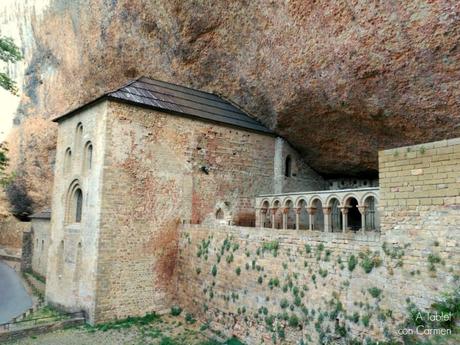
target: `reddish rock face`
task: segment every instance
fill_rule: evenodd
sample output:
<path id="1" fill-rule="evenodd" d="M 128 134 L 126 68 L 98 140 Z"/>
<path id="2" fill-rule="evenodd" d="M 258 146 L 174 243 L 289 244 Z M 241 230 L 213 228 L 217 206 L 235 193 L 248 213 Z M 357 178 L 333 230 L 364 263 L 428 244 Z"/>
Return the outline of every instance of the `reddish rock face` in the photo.
<path id="1" fill-rule="evenodd" d="M 58 115 L 108 89 L 116 87 L 135 76 L 144 75 L 221 94 L 237 103 L 283 136 L 302 152 L 312 167 L 321 173 L 332 175 L 376 175 L 378 149 L 460 136 L 460 5 L 455 1 L 370 2 L 363 0 L 351 1 L 216 1 L 169 0 L 165 1 L 129 0 L 54 0 L 44 17 L 33 21 L 36 50 L 26 52 L 29 65 L 22 108 L 29 115 L 41 114 L 46 117 Z"/>

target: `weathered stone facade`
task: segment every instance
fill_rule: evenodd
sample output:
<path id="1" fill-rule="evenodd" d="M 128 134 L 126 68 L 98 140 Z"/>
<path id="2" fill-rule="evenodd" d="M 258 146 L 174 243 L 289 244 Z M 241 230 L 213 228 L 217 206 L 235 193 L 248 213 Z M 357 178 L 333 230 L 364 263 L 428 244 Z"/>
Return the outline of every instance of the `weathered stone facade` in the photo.
<path id="1" fill-rule="evenodd" d="M 112 101 L 104 101 L 60 121 L 53 205 L 52 240 L 49 257 L 47 296 L 50 302 L 70 310 L 82 308 L 88 312 L 92 323 L 165 309 L 171 305 L 176 289 L 174 278 L 178 249 L 178 224 L 185 222 L 200 223 L 213 222 L 217 212 L 223 212 L 223 217 L 232 223 L 254 226 L 255 221 L 254 196 L 263 193 L 272 193 L 275 182 L 275 136 L 219 124 L 169 114 Z M 76 180 L 83 191 L 82 223 L 67 223 L 65 219 L 69 189 Z M 325 182 L 319 175 L 299 162 L 293 184 L 302 189 L 321 188 Z M 91 171 L 86 174 L 81 174 L 83 163 L 83 144 L 89 140 L 93 142 L 93 159 Z M 84 140 L 77 146 L 74 132 L 81 122 Z M 66 164 L 66 150 L 72 151 L 69 172 L 64 172 Z M 284 142 L 284 151 L 294 153 Z M 294 165 L 298 157 L 292 155 Z"/>
<path id="2" fill-rule="evenodd" d="M 326 220 L 322 226 L 310 226 L 293 230 L 254 227 L 258 205 L 270 199 L 273 207 L 277 198 L 268 194 L 290 192 L 298 199 L 279 199 L 282 208 L 298 207 L 300 198 L 305 198 L 303 207 L 328 211 L 331 191 L 323 192 L 328 183 L 305 164 L 287 142 L 273 134 L 150 108 L 127 104 L 146 96 L 138 89 L 128 87 L 125 101 L 103 98 L 58 120 L 59 124 L 50 244 L 48 257 L 46 297 L 49 303 L 67 310 L 85 310 L 92 324 L 166 309 L 176 303 L 226 335 L 236 335 L 251 344 L 270 343 L 278 339 L 292 345 L 301 339 L 363 339 L 368 336 L 379 340 L 395 334 L 398 325 L 406 316 L 407 300 L 426 309 L 440 292 L 452 287 L 459 274 L 460 254 L 455 249 L 460 242 L 459 185 L 460 139 L 380 152 L 380 190 L 365 187 L 360 191 L 335 190 L 344 218 L 340 232 Z M 379 197 L 380 231 L 374 227 L 358 232 L 347 226 L 346 215 L 353 195 L 362 209 L 368 196 Z M 154 98 L 151 93 L 148 101 L 171 107 L 171 100 Z M 281 227 L 288 228 L 295 218 L 286 213 Z M 315 199 L 322 200 L 322 207 L 314 205 Z M 413 287 L 424 285 L 423 292 Z"/>
<path id="3" fill-rule="evenodd" d="M 71 117 L 59 125 L 52 207 L 51 232 L 47 268 L 46 298 L 49 303 L 69 311 L 86 310 L 90 320 L 94 320 L 94 307 L 96 303 L 96 282 L 97 262 L 99 254 L 99 246 L 102 185 L 104 166 L 105 132 L 107 117 L 107 104 L 103 102 L 82 110 L 77 116 Z M 70 188 L 76 185 L 80 186 L 84 197 L 83 202 L 84 216 L 79 223 L 69 221 Z M 85 143 L 91 141 L 93 146 L 92 165 L 90 170 L 83 170 L 83 160 Z M 76 129 L 79 123 L 84 124 L 82 134 L 78 142 Z M 67 160 L 69 151 L 71 159 Z"/>

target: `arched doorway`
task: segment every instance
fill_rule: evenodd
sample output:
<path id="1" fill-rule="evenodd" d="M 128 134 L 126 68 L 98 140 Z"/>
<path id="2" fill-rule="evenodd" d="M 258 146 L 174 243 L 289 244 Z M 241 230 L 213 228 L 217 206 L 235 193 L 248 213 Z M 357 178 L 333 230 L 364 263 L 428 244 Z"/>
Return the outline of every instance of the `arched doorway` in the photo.
<path id="1" fill-rule="evenodd" d="M 313 230 L 317 230 L 322 231 L 324 230 L 324 216 L 322 203 L 320 199 L 316 199 L 312 202 L 312 206 L 315 210 L 315 213 L 313 217 Z"/>
<path id="2" fill-rule="evenodd" d="M 261 207 L 260 212 L 260 222 L 261 226 L 266 228 L 270 228 L 272 227 L 271 220 L 271 216 L 270 212 L 269 203 L 268 201 L 264 201 Z"/>
<path id="3" fill-rule="evenodd" d="M 347 227 L 353 231 L 357 231 L 361 229 L 362 227 L 361 218 L 361 214 L 357 206 L 358 206 L 358 202 L 356 198 L 352 197 L 351 197 L 347 199 L 346 206 L 348 207 L 347 218 Z"/>
<path id="4" fill-rule="evenodd" d="M 376 230 L 379 228 L 378 215 L 376 209 L 376 200 L 374 196 L 369 196 L 365 199 L 364 204 L 366 207 L 365 225 L 366 230 Z"/>
<path id="5" fill-rule="evenodd" d="M 330 202 L 331 214 L 331 231 L 334 232 L 342 232 L 343 228 L 342 223 L 342 215 L 339 208 L 340 204 L 338 199 L 337 198 L 333 198 Z"/>
<path id="6" fill-rule="evenodd" d="M 288 200 L 285 205 L 286 209 L 286 229 L 296 229 L 296 214 L 293 206 L 294 206 L 293 202 L 290 200 Z"/>
<path id="7" fill-rule="evenodd" d="M 309 229 L 309 217 L 308 213 L 306 209 L 307 205 L 306 201 L 302 199 L 297 204 L 297 206 L 299 214 L 299 230 L 304 230 Z"/>
<path id="8" fill-rule="evenodd" d="M 274 228 L 278 229 L 282 229 L 283 215 L 281 207 L 281 204 L 278 200 L 274 202 L 273 207 L 275 213 L 274 214 Z"/>

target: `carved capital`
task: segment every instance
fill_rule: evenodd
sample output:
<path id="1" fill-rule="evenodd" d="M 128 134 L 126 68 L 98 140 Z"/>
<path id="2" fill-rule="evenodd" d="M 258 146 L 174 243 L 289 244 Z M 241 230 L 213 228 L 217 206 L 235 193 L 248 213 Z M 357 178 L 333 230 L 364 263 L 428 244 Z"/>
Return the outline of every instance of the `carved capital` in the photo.
<path id="1" fill-rule="evenodd" d="M 317 207 L 306 207 L 306 209 L 309 215 L 313 215 L 315 214 L 317 209 L 315 208 Z"/>
<path id="2" fill-rule="evenodd" d="M 348 214 L 349 208 L 351 207 L 347 206 L 341 206 L 340 208 L 339 206 L 340 211 L 344 214 Z"/>
<path id="3" fill-rule="evenodd" d="M 323 210 L 324 215 L 328 215 L 331 214 L 332 208 L 330 207 L 324 207 L 322 208 Z"/>
<path id="4" fill-rule="evenodd" d="M 360 213 L 362 214 L 366 214 L 368 209 L 368 206 L 366 205 L 358 205 L 357 207 Z"/>

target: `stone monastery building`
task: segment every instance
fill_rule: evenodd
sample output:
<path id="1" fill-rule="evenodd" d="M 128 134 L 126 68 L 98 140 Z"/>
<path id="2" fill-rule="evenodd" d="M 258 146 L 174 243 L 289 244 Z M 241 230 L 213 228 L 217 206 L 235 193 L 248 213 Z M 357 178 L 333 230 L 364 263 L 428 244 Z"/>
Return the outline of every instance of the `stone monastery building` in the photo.
<path id="1" fill-rule="evenodd" d="M 69 310 L 84 309 L 92 320 L 103 320 L 141 308 L 146 304 L 161 305 L 167 300 L 167 289 L 158 288 L 157 281 L 168 281 L 173 269 L 178 224 L 216 221 L 226 224 L 253 225 L 277 228 L 311 229 L 332 231 L 359 230 L 364 223 L 370 230 L 375 228 L 375 203 L 378 191 L 373 187 L 333 192 L 325 191 L 283 197 L 280 193 L 323 190 L 335 181 L 326 181 L 304 163 L 290 145 L 236 106 L 216 95 L 156 80 L 140 78 L 84 106 L 56 119 L 59 127 L 52 211 L 51 242 L 49 250 L 47 297 L 50 302 Z M 275 193 L 280 195 L 254 199 L 256 196 Z M 366 218 L 365 208 L 370 208 L 372 217 Z M 158 250 L 167 254 L 159 261 Z M 138 285 L 146 287 L 139 292 Z"/>
<path id="2" fill-rule="evenodd" d="M 433 230 L 441 233 L 454 229 L 446 237 L 446 254 L 457 242 L 459 218 L 456 209 L 459 181 L 452 174 L 458 170 L 459 139 L 455 139 L 406 150 L 400 155 L 391 150 L 380 153 L 380 188 L 376 180 L 343 179 L 327 180 L 311 169 L 288 143 L 235 105 L 216 95 L 148 78 L 139 78 L 55 120 L 59 125 L 52 209 L 50 238 L 34 240 L 48 251 L 46 261 L 34 259 L 40 272 L 46 272 L 46 298 L 49 303 L 68 311 L 85 311 L 89 321 L 93 323 L 169 309 L 176 300 L 192 309 L 198 307 L 199 295 L 209 283 L 197 262 L 196 248 L 220 233 L 218 229 L 227 229 L 244 243 L 260 243 L 261 239 L 283 233 L 288 246 L 298 243 L 301 250 L 305 241 L 324 241 L 331 254 L 341 249 L 343 258 L 363 246 L 379 250 L 383 242 L 398 243 L 417 238 L 418 243 L 433 243 Z M 240 286 L 240 291 L 249 291 L 245 305 L 257 311 L 260 292 L 255 285 Z M 380 276 L 372 281 L 382 286 L 390 282 L 389 290 L 399 289 L 405 278 L 380 281 Z M 227 302 L 213 302 L 215 310 L 237 313 Z M 234 278 L 218 282 L 214 289 L 238 283 Z M 455 163 L 438 164 L 434 157 L 446 155 Z M 441 209 L 451 217 L 445 224 L 437 218 Z M 405 295 L 401 292 L 401 299 L 392 302 L 397 309 L 404 304 Z M 422 247 L 416 250 L 410 262 L 417 264 Z M 431 221 L 435 224 L 430 229 L 412 230 Z M 196 228 L 197 239 L 183 231 Z M 206 265 L 206 274 L 211 271 L 212 263 L 204 262 L 199 265 Z M 352 279 L 349 301 L 354 293 Z"/>

